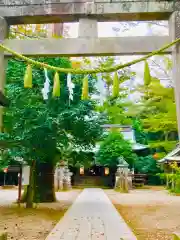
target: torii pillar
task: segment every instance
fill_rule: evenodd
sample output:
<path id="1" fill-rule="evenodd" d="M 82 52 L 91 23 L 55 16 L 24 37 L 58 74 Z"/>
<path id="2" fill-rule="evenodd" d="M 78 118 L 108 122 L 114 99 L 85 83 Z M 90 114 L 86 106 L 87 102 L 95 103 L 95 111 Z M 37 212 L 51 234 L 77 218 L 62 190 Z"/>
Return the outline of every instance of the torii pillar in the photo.
<path id="1" fill-rule="evenodd" d="M 0 53 L 0 92 L 3 93 L 4 93 L 5 79 L 6 78 L 5 74 L 7 61 L 4 56 L 4 52 L 1 48 Z M 3 17 L 0 17 L 0 42 L 4 41 L 8 36 L 9 32 L 9 27 L 6 21 Z M 0 132 L 4 131 L 3 130 L 3 108 L 4 107 L 0 106 Z"/>
<path id="2" fill-rule="evenodd" d="M 178 132 L 179 142 L 180 140 L 180 43 L 178 43 L 172 47 L 172 64 L 173 62 L 172 77 L 174 82 L 174 86 L 176 105 L 177 122 L 178 126 Z M 175 39 L 180 38 L 180 11 L 176 11 L 172 13 L 169 20 L 169 33 L 173 42 Z"/>

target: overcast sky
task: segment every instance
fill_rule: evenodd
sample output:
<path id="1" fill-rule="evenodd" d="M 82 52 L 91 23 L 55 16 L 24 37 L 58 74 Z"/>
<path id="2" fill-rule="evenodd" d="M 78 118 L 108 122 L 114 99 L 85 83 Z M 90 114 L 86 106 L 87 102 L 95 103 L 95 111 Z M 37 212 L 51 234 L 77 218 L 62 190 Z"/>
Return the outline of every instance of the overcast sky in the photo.
<path id="1" fill-rule="evenodd" d="M 123 37 L 126 36 L 145 36 L 149 35 L 150 36 L 155 35 L 160 36 L 164 35 L 168 35 L 168 26 L 167 28 L 156 25 L 155 24 L 150 28 L 146 22 L 140 22 L 137 26 L 129 27 L 129 30 L 124 31 L 124 27 L 125 23 L 119 22 L 109 22 L 107 23 L 98 23 L 98 36 L 101 37 L 112 37 L 119 36 Z M 78 37 L 78 23 L 69 23 L 65 24 L 69 27 L 69 33 L 70 37 L 75 38 L 73 37 Z M 143 63 L 135 64 L 132 68 L 132 70 L 137 72 L 137 79 L 142 78 L 143 68 Z M 141 56 L 137 56 L 133 55 L 135 56 L 124 56 L 118 57 L 118 61 L 124 63 L 140 57 Z M 167 21 L 162 21 L 163 25 L 167 25 Z M 119 29 L 119 31 L 112 30 L 115 29 Z"/>

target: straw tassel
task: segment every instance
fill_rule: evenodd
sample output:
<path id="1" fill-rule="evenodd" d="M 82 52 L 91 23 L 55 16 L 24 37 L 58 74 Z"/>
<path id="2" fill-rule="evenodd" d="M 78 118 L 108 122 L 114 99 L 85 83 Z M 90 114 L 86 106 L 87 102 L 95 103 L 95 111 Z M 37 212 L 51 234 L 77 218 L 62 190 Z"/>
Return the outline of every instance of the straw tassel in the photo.
<path id="1" fill-rule="evenodd" d="M 118 97 L 119 95 L 119 78 L 117 72 L 115 72 L 113 80 L 113 97 Z"/>
<path id="2" fill-rule="evenodd" d="M 145 61 L 144 70 L 144 84 L 145 86 L 149 86 L 149 85 L 151 82 L 151 78 L 149 66 L 147 61 Z"/>
<path id="3" fill-rule="evenodd" d="M 53 97 L 59 97 L 60 95 L 60 83 L 59 74 L 56 72 L 54 76 L 54 80 L 53 91 Z"/>
<path id="4" fill-rule="evenodd" d="M 31 65 L 28 65 L 24 76 L 24 88 L 32 88 L 32 70 Z"/>
<path id="5" fill-rule="evenodd" d="M 88 76 L 87 76 L 83 79 L 82 94 L 81 99 L 83 100 L 87 100 L 88 98 L 89 87 L 88 84 Z"/>

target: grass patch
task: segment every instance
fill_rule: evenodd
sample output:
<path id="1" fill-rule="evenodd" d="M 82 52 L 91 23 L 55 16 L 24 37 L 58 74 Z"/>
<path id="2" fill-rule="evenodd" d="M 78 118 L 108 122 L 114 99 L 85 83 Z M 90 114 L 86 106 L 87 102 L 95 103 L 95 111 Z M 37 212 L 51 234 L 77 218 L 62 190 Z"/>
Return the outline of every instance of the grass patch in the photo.
<path id="1" fill-rule="evenodd" d="M 68 192 L 72 190 L 73 189 L 61 189 L 63 190 L 60 189 L 55 191 L 58 192 Z"/>
<path id="2" fill-rule="evenodd" d="M 123 191 L 123 190 L 119 188 L 115 188 L 114 190 L 115 192 L 124 193 L 128 193 L 128 191 Z"/>
<path id="3" fill-rule="evenodd" d="M 154 190 L 156 191 L 160 190 L 158 191 L 163 190 L 167 189 L 164 187 L 166 186 L 160 186 L 146 185 L 142 185 L 144 186 L 135 187 L 135 189 L 142 190 L 140 189 L 144 190 L 148 189 L 146 190 Z"/>
<path id="4" fill-rule="evenodd" d="M 38 206 L 31 209 L 25 208 L 23 204 L 22 203 L 20 207 L 15 205 L 8 207 L 0 207 L 0 215 L 12 217 L 14 216 L 15 217 L 22 218 L 28 216 L 37 216 L 44 219 L 49 220 L 56 220 L 56 221 L 60 219 L 60 217 L 62 217 L 66 211 L 66 209 L 56 209 L 44 207 L 38 207 Z"/>

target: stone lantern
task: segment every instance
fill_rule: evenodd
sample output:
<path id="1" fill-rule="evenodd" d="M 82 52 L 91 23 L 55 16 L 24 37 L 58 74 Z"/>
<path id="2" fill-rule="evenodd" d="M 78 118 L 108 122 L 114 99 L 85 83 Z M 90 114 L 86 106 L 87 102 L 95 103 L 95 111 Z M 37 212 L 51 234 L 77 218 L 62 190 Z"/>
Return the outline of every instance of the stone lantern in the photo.
<path id="1" fill-rule="evenodd" d="M 120 156 L 118 159 L 118 163 L 117 167 L 116 178 L 115 188 L 117 189 L 121 189 L 119 190 L 123 192 L 128 192 L 128 172 L 129 168 L 128 170 L 129 165 L 125 160 L 123 156 Z"/>
<path id="2" fill-rule="evenodd" d="M 117 164 L 118 169 L 127 170 L 129 166 L 129 165 L 125 160 L 123 156 L 120 156 L 118 159 L 118 166 Z"/>
<path id="3" fill-rule="evenodd" d="M 65 161 L 61 160 L 57 166 L 55 170 L 55 179 L 54 183 L 55 189 L 56 191 L 63 190 L 63 181 L 64 175 Z"/>

